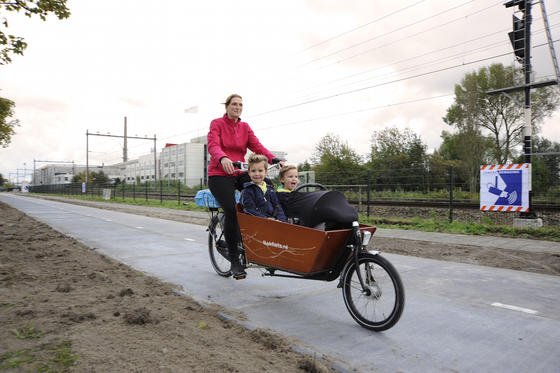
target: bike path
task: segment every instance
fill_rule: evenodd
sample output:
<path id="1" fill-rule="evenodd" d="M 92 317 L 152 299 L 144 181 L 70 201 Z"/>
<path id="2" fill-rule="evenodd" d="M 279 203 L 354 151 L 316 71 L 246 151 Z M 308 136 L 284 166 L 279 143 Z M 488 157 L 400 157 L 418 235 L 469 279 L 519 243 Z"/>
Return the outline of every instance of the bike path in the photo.
<path id="1" fill-rule="evenodd" d="M 486 235 L 482 236 L 433 232 L 428 232 L 412 230 L 378 228 L 374 237 L 395 238 L 453 245 L 467 245 L 534 252 L 555 253 L 560 254 L 560 242 L 556 242 L 531 239 L 490 236 Z M 105 208 L 110 209 L 116 206 L 126 212 L 141 214 L 147 210 L 151 210 L 171 216 L 179 217 L 181 220 L 197 224 L 208 225 L 208 213 L 200 211 L 191 211 L 142 206 L 126 205 L 109 202 L 85 201 L 55 196 L 48 196 L 47 199 L 87 206 Z M 44 198 L 37 195 L 29 195 L 33 197 Z"/>
<path id="2" fill-rule="evenodd" d="M 560 337 L 560 277 L 395 255 L 384 254 L 401 274 L 407 295 L 404 313 L 397 326 L 383 333 L 374 333 L 358 326 L 346 311 L 340 289 L 336 289 L 336 282 L 330 283 L 304 280 L 261 277 L 259 270 L 250 268 L 247 280 L 235 281 L 217 276 L 210 267 L 206 246 L 207 236 L 202 226 L 0 193 L 0 200 L 14 207 L 101 252 L 137 269 L 183 287 L 186 294 L 202 302 L 211 302 L 245 314 L 250 327 L 268 328 L 298 340 L 312 351 L 329 356 L 339 363 L 338 368 L 360 372 L 411 372 L 426 371 L 435 372 L 524 371 L 557 372 L 560 360 L 557 348 Z"/>

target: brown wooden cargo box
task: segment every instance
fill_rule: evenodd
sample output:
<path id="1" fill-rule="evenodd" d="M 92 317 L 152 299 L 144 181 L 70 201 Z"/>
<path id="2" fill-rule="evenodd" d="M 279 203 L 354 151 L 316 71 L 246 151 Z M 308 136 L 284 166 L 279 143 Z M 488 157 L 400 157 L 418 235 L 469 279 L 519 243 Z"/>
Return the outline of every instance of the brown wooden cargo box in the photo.
<path id="1" fill-rule="evenodd" d="M 237 213 L 247 260 L 251 263 L 304 275 L 319 272 L 331 268 L 338 258 L 349 234 L 352 233 L 350 229 L 327 231 L 319 230 L 269 219 L 257 217 L 240 212 Z M 373 233 L 376 227 L 362 226 Z"/>

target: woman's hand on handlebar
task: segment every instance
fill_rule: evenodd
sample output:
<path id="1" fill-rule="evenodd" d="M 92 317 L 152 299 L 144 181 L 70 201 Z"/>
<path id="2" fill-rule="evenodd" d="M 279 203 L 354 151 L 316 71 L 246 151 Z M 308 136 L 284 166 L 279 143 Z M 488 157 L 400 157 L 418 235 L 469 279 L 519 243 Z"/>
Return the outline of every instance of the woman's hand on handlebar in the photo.
<path id="1" fill-rule="evenodd" d="M 227 174 L 233 174 L 235 170 L 235 168 L 232 161 L 227 157 L 224 157 L 220 159 L 220 162 L 224 170 Z"/>
<path id="2" fill-rule="evenodd" d="M 237 161 L 235 162 L 231 161 L 228 157 L 222 157 L 220 162 L 224 170 L 227 174 L 232 174 L 240 171 L 244 172 L 248 170 L 248 164 L 244 162 Z M 269 166 L 269 171 L 271 168 L 278 167 L 279 169 L 286 164 L 286 160 L 276 158 L 272 161 L 273 165 Z"/>
<path id="3" fill-rule="evenodd" d="M 280 168 L 286 165 L 287 163 L 288 162 L 284 159 L 277 158 L 273 158 L 272 160 L 272 164 L 275 165 L 275 164 L 279 164 L 279 168 Z"/>

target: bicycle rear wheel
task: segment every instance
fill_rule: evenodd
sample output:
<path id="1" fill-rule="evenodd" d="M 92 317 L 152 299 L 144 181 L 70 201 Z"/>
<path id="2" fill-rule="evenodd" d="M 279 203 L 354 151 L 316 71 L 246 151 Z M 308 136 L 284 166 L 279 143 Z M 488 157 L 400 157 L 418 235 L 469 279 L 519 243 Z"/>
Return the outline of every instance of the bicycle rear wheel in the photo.
<path id="1" fill-rule="evenodd" d="M 351 263 L 342 274 L 343 278 L 342 287 L 345 304 L 349 312 L 358 324 L 370 330 L 379 331 L 387 330 L 396 324 L 403 312 L 405 300 L 405 293 L 399 274 L 389 261 L 379 255 L 367 253 L 360 255 L 358 269 L 355 264 Z M 361 285 L 356 271 L 359 270 L 365 285 L 365 290 Z"/>
<path id="2" fill-rule="evenodd" d="M 213 216 L 209 227 L 208 242 L 209 254 L 212 266 L 217 273 L 221 276 L 227 277 L 231 276 L 231 264 L 229 261 L 229 257 L 228 250 L 223 231 L 224 221 L 224 214 L 218 214 Z"/>

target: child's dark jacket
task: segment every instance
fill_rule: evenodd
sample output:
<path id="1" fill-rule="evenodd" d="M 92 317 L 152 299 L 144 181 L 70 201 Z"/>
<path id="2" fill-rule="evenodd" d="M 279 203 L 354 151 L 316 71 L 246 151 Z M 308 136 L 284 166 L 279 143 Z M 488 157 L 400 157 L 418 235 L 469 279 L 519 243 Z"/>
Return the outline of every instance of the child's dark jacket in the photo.
<path id="1" fill-rule="evenodd" d="M 285 222 L 287 219 L 272 185 L 267 183 L 267 190 L 265 194 L 258 185 L 250 182 L 244 184 L 244 188 L 241 193 L 241 203 L 245 212 L 251 215 L 268 218 L 271 217 Z"/>

